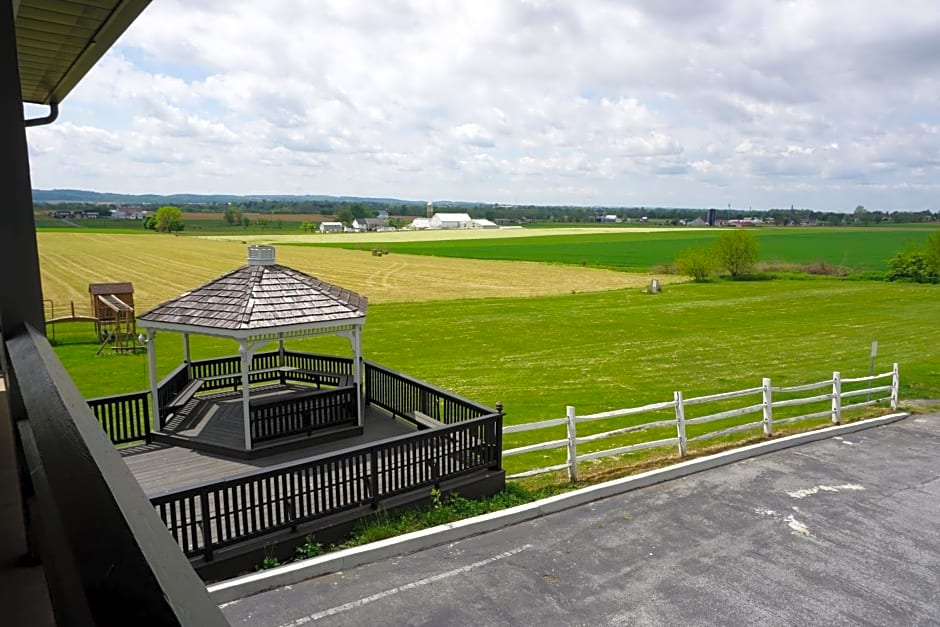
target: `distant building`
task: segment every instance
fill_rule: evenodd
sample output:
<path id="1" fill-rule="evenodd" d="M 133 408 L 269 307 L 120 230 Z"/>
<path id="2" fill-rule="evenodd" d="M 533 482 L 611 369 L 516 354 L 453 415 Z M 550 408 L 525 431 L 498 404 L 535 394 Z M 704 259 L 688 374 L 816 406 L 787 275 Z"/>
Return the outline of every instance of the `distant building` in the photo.
<path id="1" fill-rule="evenodd" d="M 356 218 L 352 224 L 352 228 L 357 231 L 381 231 L 390 229 L 388 218 L 361 218 L 363 219 Z"/>
<path id="2" fill-rule="evenodd" d="M 412 230 L 425 230 L 430 229 L 430 220 L 427 218 L 414 218 L 412 222 L 406 228 Z"/>
<path id="3" fill-rule="evenodd" d="M 616 215 L 612 214 L 603 215 L 602 222 L 607 223 L 617 223 L 622 222 Z"/>
<path id="4" fill-rule="evenodd" d="M 319 227 L 319 231 L 322 233 L 327 233 L 344 232 L 344 226 L 342 222 L 322 222 Z"/>
<path id="5" fill-rule="evenodd" d="M 471 222 L 471 228 L 490 229 L 497 229 L 500 227 L 496 223 L 486 219 L 473 219 Z"/>
<path id="6" fill-rule="evenodd" d="M 464 229 L 471 228 L 472 220 L 468 214 L 464 213 L 435 213 L 430 220 L 430 229 Z"/>

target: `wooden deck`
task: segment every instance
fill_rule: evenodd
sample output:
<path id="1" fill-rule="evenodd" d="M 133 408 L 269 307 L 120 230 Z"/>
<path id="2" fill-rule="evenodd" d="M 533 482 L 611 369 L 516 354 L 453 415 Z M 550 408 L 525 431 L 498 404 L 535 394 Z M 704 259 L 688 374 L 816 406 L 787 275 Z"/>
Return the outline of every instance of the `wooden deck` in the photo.
<path id="1" fill-rule="evenodd" d="M 194 396 L 185 406 L 173 415 L 164 427 L 165 432 L 186 440 L 202 442 L 221 447 L 236 449 L 244 448 L 244 421 L 241 391 L 230 391 Z M 251 388 L 251 400 L 287 397 L 295 393 L 311 390 L 309 386 L 297 385 L 271 385 Z"/>
<path id="2" fill-rule="evenodd" d="M 365 408 L 365 429 L 361 435 L 254 459 L 241 459 L 164 444 L 141 445 L 121 449 L 122 456 L 148 497 L 170 490 L 174 490 L 213 480 L 219 480 L 253 470 L 357 446 L 416 431 L 415 427 L 393 417 L 381 409 L 369 406 Z M 237 411 L 231 403 L 236 403 L 238 415 L 232 421 L 241 429 L 240 400 L 209 403 L 200 396 L 199 406 L 194 406 L 191 417 L 180 420 L 177 433 L 188 433 L 192 436 L 214 431 L 220 438 L 228 437 L 231 430 L 224 418 L 227 412 Z M 242 432 L 239 430 L 237 444 L 241 443 Z"/>

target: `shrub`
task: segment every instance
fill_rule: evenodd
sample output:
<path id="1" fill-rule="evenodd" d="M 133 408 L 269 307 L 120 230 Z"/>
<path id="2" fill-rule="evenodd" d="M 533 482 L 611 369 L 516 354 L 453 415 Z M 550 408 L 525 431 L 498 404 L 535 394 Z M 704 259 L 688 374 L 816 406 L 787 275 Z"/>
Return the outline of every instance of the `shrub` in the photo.
<path id="1" fill-rule="evenodd" d="M 691 276 L 695 282 L 700 282 L 706 281 L 713 275 L 717 268 L 716 258 L 714 252 L 710 246 L 686 249 L 680 252 L 675 261 L 675 265 L 679 272 L 684 275 Z"/>
<path id="2" fill-rule="evenodd" d="M 889 269 L 887 275 L 888 281 L 907 281 L 921 283 L 940 283 L 940 272 L 937 267 L 932 266 L 926 251 L 910 249 L 893 256 L 888 262 Z"/>
<path id="3" fill-rule="evenodd" d="M 757 241 L 751 233 L 738 229 L 722 232 L 715 244 L 715 255 L 721 267 L 725 269 L 733 279 L 739 279 L 751 273 L 757 261 L 759 252 Z"/>

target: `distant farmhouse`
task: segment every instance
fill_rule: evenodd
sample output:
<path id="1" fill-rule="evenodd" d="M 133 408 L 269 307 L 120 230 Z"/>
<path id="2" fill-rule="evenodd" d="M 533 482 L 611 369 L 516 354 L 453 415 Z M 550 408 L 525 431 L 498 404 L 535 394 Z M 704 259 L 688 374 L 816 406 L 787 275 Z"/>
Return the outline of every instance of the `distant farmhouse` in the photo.
<path id="1" fill-rule="evenodd" d="M 383 231 L 394 230 L 390 225 L 387 217 L 385 218 L 358 218 L 353 221 L 352 226 L 353 230 L 361 232 L 362 231 Z"/>
<path id="2" fill-rule="evenodd" d="M 130 220 L 142 220 L 147 217 L 147 213 L 138 207 L 121 207 L 123 208 L 110 210 L 111 219 Z"/>

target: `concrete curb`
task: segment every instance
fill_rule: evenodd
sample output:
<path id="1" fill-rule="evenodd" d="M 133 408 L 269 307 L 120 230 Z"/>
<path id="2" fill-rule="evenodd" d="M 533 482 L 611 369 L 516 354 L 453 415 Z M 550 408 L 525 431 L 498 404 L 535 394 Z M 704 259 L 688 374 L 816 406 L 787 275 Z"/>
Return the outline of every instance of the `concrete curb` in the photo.
<path id="1" fill-rule="evenodd" d="M 800 445 L 896 422 L 911 415 L 905 411 L 880 417 L 788 436 L 735 449 L 591 486 L 497 512 L 463 520 L 336 552 L 221 582 L 208 587 L 209 595 L 216 603 L 223 604 L 268 590 L 297 583 L 315 577 L 453 542 L 605 498 L 761 455 Z"/>

